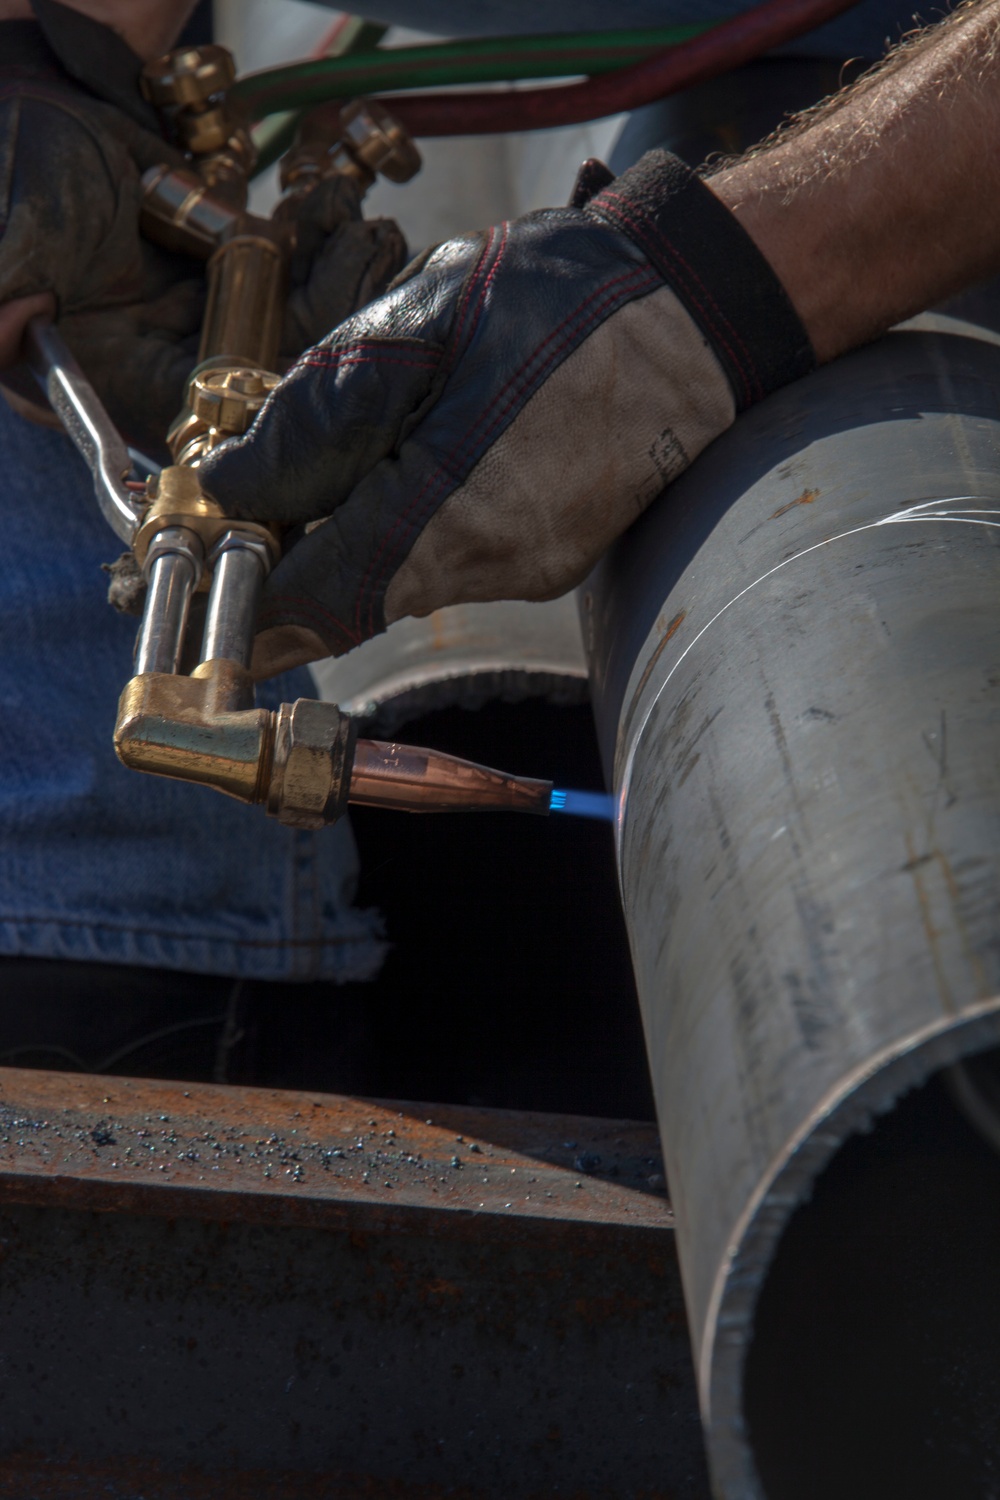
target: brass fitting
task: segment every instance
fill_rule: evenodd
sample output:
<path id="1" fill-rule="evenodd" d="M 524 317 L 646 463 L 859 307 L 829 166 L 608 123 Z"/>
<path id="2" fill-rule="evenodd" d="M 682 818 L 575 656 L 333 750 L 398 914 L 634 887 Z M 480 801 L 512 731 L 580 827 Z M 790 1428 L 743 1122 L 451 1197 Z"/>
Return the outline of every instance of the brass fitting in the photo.
<path id="1" fill-rule="evenodd" d="M 265 798 L 270 780 L 275 716 L 269 710 L 253 708 L 253 681 L 248 672 L 233 662 L 217 659 L 197 666 L 190 676 L 148 673 L 130 679 L 120 698 L 114 737 L 115 751 L 125 767 L 210 786 L 244 803 L 259 803 Z"/>
<path id="2" fill-rule="evenodd" d="M 304 115 L 295 143 L 282 160 L 280 183 L 286 198 L 276 211 L 279 217 L 294 211 L 294 203 L 324 179 L 340 174 L 353 177 L 364 193 L 380 174 L 396 183 L 409 181 L 421 167 L 422 158 L 410 135 L 385 107 L 373 100 L 358 100 L 346 106 L 321 106 Z"/>
<path id="3" fill-rule="evenodd" d="M 247 180 L 257 158 L 245 115 L 226 95 L 236 76 L 232 55 L 223 47 L 213 44 L 199 47 L 179 48 L 145 65 L 140 77 L 143 94 L 158 110 L 180 145 L 199 159 L 199 172 L 206 183 L 223 199 L 240 207 L 246 204 Z"/>
<path id="4" fill-rule="evenodd" d="M 168 250 L 210 258 L 227 237 L 233 235 L 247 217 L 213 195 L 204 177 L 193 171 L 161 165 L 148 169 L 143 175 L 140 226 L 145 236 Z"/>
<path id="5" fill-rule="evenodd" d="M 380 175 L 395 183 L 407 183 L 420 169 L 423 160 L 410 134 L 386 107 L 374 100 L 360 99 L 341 109 L 340 122 L 344 144 L 355 160 L 375 176 Z"/>
<path id="6" fill-rule="evenodd" d="M 198 174 L 184 170 L 160 166 L 144 173 L 140 226 L 145 236 L 168 249 L 208 258 L 208 295 L 198 354 L 199 365 L 210 359 L 270 371 L 277 361 L 281 332 L 287 262 L 295 243 L 294 226 L 236 211 L 217 198 Z M 167 436 L 175 456 L 179 447 Z"/>
<path id="7" fill-rule="evenodd" d="M 346 811 L 356 732 L 354 721 L 331 703 L 300 699 L 291 705 L 283 704 L 276 715 L 272 769 L 267 796 L 267 812 L 287 825 L 301 828 L 318 829 L 336 821 Z"/>
<path id="8" fill-rule="evenodd" d="M 247 430 L 262 402 L 222 400 L 219 386 L 228 382 L 234 395 L 252 371 L 267 393 L 277 381 L 271 372 L 278 360 L 287 267 L 295 240 L 294 219 L 297 200 L 326 176 L 349 172 L 365 191 L 379 173 L 396 182 L 407 181 L 419 168 L 422 160 L 408 133 L 381 104 L 366 100 L 311 112 L 303 122 L 298 143 L 286 157 L 281 180 L 287 195 L 270 221 L 242 212 L 246 193 L 233 195 L 212 173 L 231 171 L 244 182 L 252 162 L 224 136 L 225 94 L 236 74 L 231 57 L 222 47 L 181 48 L 144 67 L 143 89 L 193 153 L 209 152 L 198 160 L 198 173 L 161 165 L 144 174 L 141 225 L 145 235 L 167 248 L 208 257 L 208 296 L 198 355 L 199 371 L 190 384 L 184 408 L 166 438 L 177 465 L 195 465 L 215 443 Z"/>
<path id="9" fill-rule="evenodd" d="M 265 370 L 237 366 L 228 369 L 212 368 L 195 375 L 190 384 L 188 399 L 193 415 L 201 420 L 217 442 L 246 431 L 279 381 L 278 376 Z"/>
<path id="10" fill-rule="evenodd" d="M 121 762 L 132 769 L 209 786 L 247 804 L 264 804 L 267 812 L 287 826 L 315 830 L 336 822 L 351 802 L 417 812 L 480 810 L 548 814 L 552 790 L 551 782 L 513 776 L 430 749 L 355 739 L 355 723 L 331 703 L 301 699 L 274 712 L 253 708 L 253 684 L 249 673 L 231 660 L 217 659 L 200 664 L 189 677 L 150 672 L 132 679 L 120 698 L 114 745 Z"/>
<path id="11" fill-rule="evenodd" d="M 150 502 L 133 542 L 133 551 L 140 568 L 144 566 L 150 544 L 157 533 L 168 527 L 184 527 L 198 535 L 206 557 L 219 540 L 236 525 L 265 542 L 274 563 L 280 558 L 280 546 L 274 533 L 270 528 L 247 521 L 235 522 L 224 514 L 221 507 L 204 493 L 195 469 L 184 465 L 171 465 L 164 468 L 147 482 L 147 495 Z M 207 574 L 201 580 L 200 588 L 207 588 L 209 580 Z"/>
<path id="12" fill-rule="evenodd" d="M 207 109 L 212 100 L 225 93 L 235 80 L 236 73 L 233 55 L 224 47 L 214 44 L 197 47 L 178 48 L 144 65 L 140 80 L 143 95 L 157 109 L 164 112 L 187 109 L 202 111 Z"/>
<path id="13" fill-rule="evenodd" d="M 269 395 L 279 382 L 280 377 L 262 368 L 235 363 L 222 358 L 197 369 L 188 382 L 184 408 L 167 435 L 167 443 L 179 466 L 197 466 L 208 451 L 222 441 L 247 431 Z"/>
<path id="14" fill-rule="evenodd" d="M 219 356 L 270 372 L 277 360 L 282 326 L 286 272 L 284 246 L 267 225 L 264 232 L 239 233 L 226 240 L 212 256 L 208 270 L 208 295 L 198 356 L 199 362 Z"/>
<path id="15" fill-rule="evenodd" d="M 244 803 L 264 804 L 269 815 L 295 828 L 317 829 L 337 820 L 346 808 L 357 756 L 357 801 L 422 810 L 480 806 L 541 810 L 544 787 L 432 752 L 355 740 L 355 723 L 332 704 L 303 699 L 272 712 L 256 708 L 249 664 L 261 586 L 281 551 L 272 529 L 229 518 L 201 488 L 196 465 L 215 444 L 247 430 L 279 380 L 270 370 L 277 359 L 286 262 L 295 240 L 291 224 L 257 219 L 242 211 L 253 152 L 248 133 L 225 99 L 236 70 L 225 48 L 178 49 L 143 69 L 143 92 L 164 114 L 176 137 L 197 159 L 198 172 L 160 166 L 145 174 L 142 228 L 157 243 L 209 259 L 209 291 L 197 370 L 188 383 L 185 408 L 167 438 L 176 461 L 151 479 L 133 550 L 150 583 L 137 649 L 137 673 L 121 693 L 114 743 L 121 762 L 133 769 L 212 787 Z M 379 173 L 396 182 L 406 181 L 420 168 L 420 156 L 404 128 L 380 104 L 361 100 L 345 108 L 314 112 L 281 179 L 292 199 L 335 172 L 350 173 L 365 191 Z M 193 590 L 209 588 L 201 662 L 189 676 L 178 675 Z"/>
<path id="16" fill-rule="evenodd" d="M 269 815 L 292 827 L 318 829 L 337 820 L 346 808 L 354 743 L 354 722 L 331 704 L 303 700 L 281 706 L 277 713 L 253 707 L 253 681 L 248 672 L 231 661 L 218 659 L 200 664 L 189 677 L 151 672 L 131 679 L 120 697 L 114 740 L 120 762 L 131 769 L 209 786 L 246 804 L 265 804 Z"/>

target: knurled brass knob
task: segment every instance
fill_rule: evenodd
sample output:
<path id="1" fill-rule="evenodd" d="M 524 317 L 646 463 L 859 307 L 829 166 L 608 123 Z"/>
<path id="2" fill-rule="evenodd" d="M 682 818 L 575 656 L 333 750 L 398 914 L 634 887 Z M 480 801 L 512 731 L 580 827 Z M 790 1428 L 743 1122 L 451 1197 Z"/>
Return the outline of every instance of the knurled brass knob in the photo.
<path id="1" fill-rule="evenodd" d="M 202 157 L 214 152 L 222 151 L 227 145 L 233 130 L 231 112 L 224 103 L 201 111 L 190 110 L 176 117 L 176 127 L 185 148 L 196 157 Z"/>
<path id="2" fill-rule="evenodd" d="M 159 109 L 201 108 L 211 97 L 225 92 L 235 80 L 235 66 L 232 55 L 223 47 L 212 43 L 200 47 L 177 49 L 145 65 L 141 74 L 141 86 L 144 97 Z"/>
<path id="3" fill-rule="evenodd" d="M 231 436 L 246 432 L 280 378 L 276 374 L 256 368 L 237 367 L 226 369 L 209 369 L 193 378 L 188 397 L 188 404 L 193 414 L 208 427 Z"/>
<path id="4" fill-rule="evenodd" d="M 399 183 L 409 181 L 420 169 L 422 161 L 419 151 L 408 132 L 385 107 L 372 100 L 361 99 L 345 107 L 340 117 L 344 143 L 352 154 L 374 174 L 380 174 L 391 181 Z"/>

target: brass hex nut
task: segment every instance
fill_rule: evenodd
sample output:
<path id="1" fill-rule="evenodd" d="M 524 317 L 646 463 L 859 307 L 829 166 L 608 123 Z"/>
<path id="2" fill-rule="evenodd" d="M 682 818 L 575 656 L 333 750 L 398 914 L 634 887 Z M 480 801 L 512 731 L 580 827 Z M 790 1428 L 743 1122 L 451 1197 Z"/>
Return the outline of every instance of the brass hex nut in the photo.
<path id="1" fill-rule="evenodd" d="M 269 395 L 279 382 L 278 375 L 256 368 L 237 367 L 228 369 L 211 368 L 192 378 L 187 398 L 192 413 L 207 426 L 229 435 L 241 434 L 248 429 Z"/>
<path id="2" fill-rule="evenodd" d="M 267 812 L 288 826 L 317 829 L 336 821 L 346 809 L 355 736 L 355 722 L 331 703 L 300 699 L 293 704 L 282 704 L 278 712 L 275 730 L 274 757 L 267 800 Z"/>
<path id="3" fill-rule="evenodd" d="M 178 119 L 177 126 L 186 148 L 196 156 L 222 150 L 227 144 L 233 129 L 230 113 L 225 105 L 216 105 L 202 110 L 186 112 Z"/>
<path id="4" fill-rule="evenodd" d="M 353 102 L 342 110 L 340 118 L 344 143 L 355 158 L 374 174 L 380 174 L 389 180 L 398 183 L 409 181 L 419 170 L 422 164 L 420 152 L 405 127 L 383 106 L 374 100 L 366 99 Z"/>
<path id="5" fill-rule="evenodd" d="M 226 516 L 221 507 L 203 491 L 196 470 L 185 465 L 171 465 L 165 467 L 147 483 L 147 493 L 150 503 L 133 540 L 133 551 L 140 568 L 144 565 L 148 549 L 154 537 L 164 528 L 180 526 L 198 534 L 206 555 L 233 526 L 259 538 L 270 551 L 273 565 L 280 556 L 280 545 L 275 532 L 270 528 L 247 521 L 236 521 Z M 202 586 L 207 588 L 209 576 L 207 570 L 202 579 Z"/>
<path id="6" fill-rule="evenodd" d="M 199 47 L 178 48 L 146 64 L 141 72 L 141 86 L 144 97 L 158 108 L 187 108 L 199 106 L 212 97 L 227 90 L 235 80 L 235 64 L 231 53 L 219 45 L 209 44 Z"/>

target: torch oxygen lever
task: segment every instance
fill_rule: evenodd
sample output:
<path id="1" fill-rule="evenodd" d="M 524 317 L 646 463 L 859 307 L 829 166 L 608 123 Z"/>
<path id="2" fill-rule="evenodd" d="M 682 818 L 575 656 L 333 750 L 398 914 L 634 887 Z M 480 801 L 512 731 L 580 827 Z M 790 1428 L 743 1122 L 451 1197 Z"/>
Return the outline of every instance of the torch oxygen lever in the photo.
<path id="1" fill-rule="evenodd" d="M 55 327 L 43 316 L 37 316 L 28 322 L 24 342 L 27 363 L 71 439 L 90 469 L 98 502 L 104 518 L 123 542 L 130 545 L 139 523 L 140 507 L 124 482 L 131 465 L 127 448 L 100 400 Z"/>

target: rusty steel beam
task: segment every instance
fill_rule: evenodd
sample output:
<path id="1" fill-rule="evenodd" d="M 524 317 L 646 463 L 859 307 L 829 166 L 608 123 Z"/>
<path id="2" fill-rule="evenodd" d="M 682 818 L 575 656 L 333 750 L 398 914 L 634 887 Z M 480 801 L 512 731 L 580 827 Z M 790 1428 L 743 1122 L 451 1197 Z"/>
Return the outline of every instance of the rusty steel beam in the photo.
<path id="1" fill-rule="evenodd" d="M 622 1500 L 703 1500 L 707 1493 L 674 1239 L 654 1127 L 634 1123 L 285 1092 L 0 1069 L 0 1497 L 119 1500 L 352 1499 L 571 1495 Z"/>

